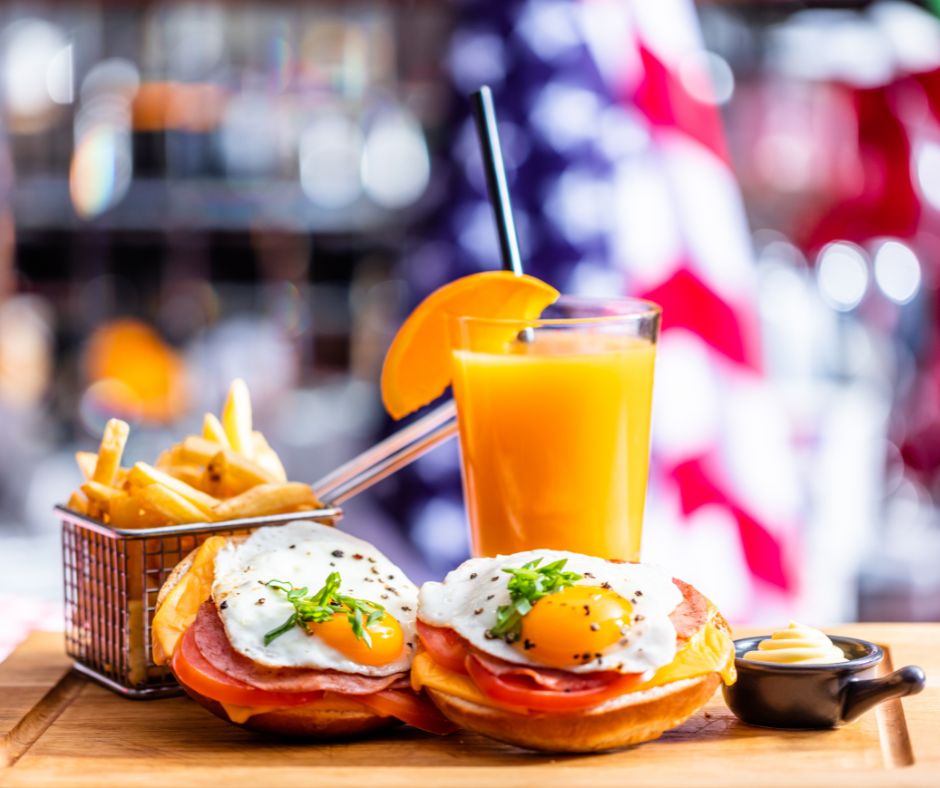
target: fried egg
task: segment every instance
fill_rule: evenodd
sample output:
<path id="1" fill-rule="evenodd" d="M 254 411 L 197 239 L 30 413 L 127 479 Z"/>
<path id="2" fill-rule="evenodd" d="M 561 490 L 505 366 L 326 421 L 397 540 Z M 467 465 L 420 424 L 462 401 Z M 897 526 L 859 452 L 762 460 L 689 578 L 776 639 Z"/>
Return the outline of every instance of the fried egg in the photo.
<path id="1" fill-rule="evenodd" d="M 216 556 L 212 595 L 233 649 L 260 664 L 272 667 L 313 668 L 380 677 L 409 669 L 414 650 L 417 588 L 398 567 L 369 543 L 331 527 L 307 521 L 299 521 L 280 526 L 260 528 L 242 542 L 229 541 Z M 367 628 L 372 646 L 356 635 L 345 614 L 336 614 L 329 621 L 291 627 L 265 645 L 265 635 L 283 625 L 296 610 L 284 593 L 266 584 L 273 580 L 308 589 L 310 596 L 322 588 L 331 572 L 339 572 L 342 581 L 337 593 L 376 603 L 386 610 L 380 618 Z"/>
<path id="2" fill-rule="evenodd" d="M 673 661 L 676 651 L 676 630 L 669 617 L 684 598 L 668 573 L 654 565 L 618 563 L 566 551 L 534 550 L 509 555 L 469 560 L 448 574 L 442 582 L 425 582 L 419 594 L 418 617 L 429 625 L 451 628 L 482 652 L 512 663 L 563 669 L 576 672 L 618 671 L 624 673 L 647 673 Z M 541 566 L 566 558 L 564 570 L 582 575 L 574 584 L 538 599 L 521 620 L 521 630 L 516 638 L 493 637 L 498 608 L 511 602 L 506 569 L 517 569 L 536 559 L 541 559 Z"/>

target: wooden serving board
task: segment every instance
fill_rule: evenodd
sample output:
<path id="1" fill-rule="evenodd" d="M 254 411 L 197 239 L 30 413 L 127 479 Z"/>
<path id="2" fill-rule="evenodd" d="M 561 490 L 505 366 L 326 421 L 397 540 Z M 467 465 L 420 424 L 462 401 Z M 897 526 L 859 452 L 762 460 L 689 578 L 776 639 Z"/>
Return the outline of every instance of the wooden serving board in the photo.
<path id="1" fill-rule="evenodd" d="M 720 692 L 688 722 L 653 742 L 610 754 L 566 756 L 527 753 L 468 733 L 439 738 L 406 729 L 365 741 L 331 744 L 291 744 L 255 735 L 220 721 L 186 698 L 136 702 L 120 698 L 71 670 L 58 634 L 36 633 L 0 666 L 0 786 L 239 786 L 353 786 L 419 788 L 426 786 L 617 786 L 759 786 L 940 786 L 940 624 L 869 624 L 838 627 L 838 633 L 874 640 L 886 647 L 888 669 L 917 663 L 928 673 L 928 687 L 919 696 L 884 704 L 846 727 L 829 731 L 780 731 L 751 727 L 737 721 L 724 706 Z"/>

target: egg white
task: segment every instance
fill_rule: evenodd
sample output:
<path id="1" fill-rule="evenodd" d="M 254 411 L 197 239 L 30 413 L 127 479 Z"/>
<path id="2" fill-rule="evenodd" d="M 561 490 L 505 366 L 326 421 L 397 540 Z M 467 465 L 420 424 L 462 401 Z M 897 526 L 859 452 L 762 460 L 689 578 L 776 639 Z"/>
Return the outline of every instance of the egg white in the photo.
<path id="1" fill-rule="evenodd" d="M 518 568 L 539 557 L 544 565 L 563 558 L 568 559 L 564 569 L 584 576 L 576 585 L 599 586 L 606 581 L 612 591 L 633 602 L 633 620 L 624 645 L 618 643 L 590 662 L 566 668 L 572 672 L 585 673 L 612 670 L 624 673 L 647 673 L 672 662 L 676 652 L 676 630 L 668 616 L 684 598 L 666 571 L 654 565 L 613 563 L 602 559 L 564 551 L 548 550 L 534 550 L 508 555 L 468 560 L 447 575 L 442 582 L 426 582 L 419 592 L 418 617 L 429 625 L 452 628 L 475 647 L 488 654 L 513 663 L 540 666 L 531 656 L 500 639 L 489 639 L 485 633 L 495 624 L 497 608 L 511 601 L 507 585 L 510 576 L 503 569 Z M 580 651 L 578 643 L 572 640 L 572 654 Z"/>
<path id="2" fill-rule="evenodd" d="M 308 521 L 297 521 L 285 525 L 260 528 L 242 543 L 228 542 L 216 556 L 212 595 L 233 649 L 260 664 L 273 667 L 299 667 L 380 676 L 409 670 L 414 651 L 417 588 L 396 565 L 369 543 L 331 527 Z M 401 657 L 394 662 L 379 666 L 362 665 L 350 659 L 317 637 L 296 626 L 265 646 L 264 635 L 284 622 L 295 610 L 283 594 L 263 585 L 273 579 L 292 583 L 296 587 L 306 586 L 311 594 L 323 587 L 329 572 L 341 572 L 341 593 L 381 604 L 397 620 L 403 631 L 405 646 Z"/>

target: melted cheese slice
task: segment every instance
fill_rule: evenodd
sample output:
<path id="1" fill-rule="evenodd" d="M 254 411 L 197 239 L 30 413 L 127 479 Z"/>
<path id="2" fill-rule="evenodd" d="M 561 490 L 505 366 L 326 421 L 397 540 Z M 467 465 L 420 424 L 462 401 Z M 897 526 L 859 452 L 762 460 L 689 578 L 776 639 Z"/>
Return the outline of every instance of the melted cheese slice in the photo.
<path id="1" fill-rule="evenodd" d="M 710 607 L 707 624 L 694 634 L 678 652 L 671 663 L 661 668 L 648 680 L 631 691 L 635 692 L 652 688 L 676 681 L 695 678 L 713 672 L 718 672 L 726 684 L 730 685 L 736 680 L 734 644 L 730 635 L 713 622 L 718 610 Z M 415 656 L 412 666 L 411 681 L 413 689 L 417 692 L 424 686 L 479 705 L 497 708 L 502 706 L 482 692 L 468 676 L 450 671 L 436 663 L 425 650 Z"/>
<path id="2" fill-rule="evenodd" d="M 208 538 L 197 550 L 189 568 L 167 595 L 155 613 L 151 627 L 153 655 L 154 662 L 159 665 L 168 662 L 180 640 L 195 619 L 200 606 L 211 597 L 211 590 L 215 572 L 215 556 L 227 541 L 226 537 L 214 536 Z"/>
<path id="3" fill-rule="evenodd" d="M 245 706 L 223 703 L 219 702 L 231 721 L 236 724 L 244 724 L 253 716 L 276 710 L 278 707 L 263 707 Z"/>
<path id="4" fill-rule="evenodd" d="M 231 721 L 237 724 L 243 724 L 253 716 L 275 711 L 303 708 L 308 709 L 312 707 L 323 712 L 356 712 L 361 713 L 370 709 L 366 706 L 354 700 L 335 693 L 328 693 L 325 697 L 300 706 L 245 706 L 220 703 Z"/>

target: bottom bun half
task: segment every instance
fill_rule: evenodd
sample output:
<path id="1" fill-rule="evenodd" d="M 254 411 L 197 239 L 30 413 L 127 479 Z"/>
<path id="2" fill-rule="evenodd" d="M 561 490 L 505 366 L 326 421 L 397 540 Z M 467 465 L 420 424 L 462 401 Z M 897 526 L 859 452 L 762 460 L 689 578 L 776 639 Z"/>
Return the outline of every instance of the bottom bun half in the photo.
<path id="1" fill-rule="evenodd" d="M 221 703 L 197 692 L 180 681 L 181 686 L 190 697 L 212 713 L 229 723 L 254 731 L 294 738 L 317 740 L 332 740 L 353 738 L 402 724 L 396 718 L 380 716 L 363 707 L 355 708 L 353 704 L 332 708 L 319 704 L 277 709 L 254 714 L 241 722 L 232 720 Z"/>
<path id="2" fill-rule="evenodd" d="M 695 678 L 682 680 L 615 698 L 594 709 L 575 713 L 523 715 L 481 705 L 426 687 L 427 693 L 442 713 L 452 721 L 468 730 L 523 748 L 559 752 L 594 752 L 619 748 L 648 741 L 681 724 L 710 699 L 721 681 L 717 672 Z"/>

